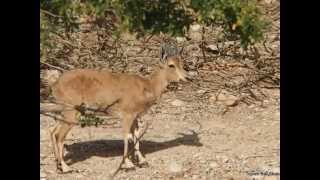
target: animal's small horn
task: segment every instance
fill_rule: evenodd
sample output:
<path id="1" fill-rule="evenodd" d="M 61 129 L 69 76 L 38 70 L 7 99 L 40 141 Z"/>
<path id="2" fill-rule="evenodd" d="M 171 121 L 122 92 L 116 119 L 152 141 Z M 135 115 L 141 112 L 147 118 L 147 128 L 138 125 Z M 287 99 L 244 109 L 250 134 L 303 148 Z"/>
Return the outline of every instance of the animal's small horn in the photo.
<path id="1" fill-rule="evenodd" d="M 163 63 L 165 63 L 167 57 L 167 53 L 165 47 L 165 45 L 161 45 L 160 50 L 160 61 Z"/>
<path id="2" fill-rule="evenodd" d="M 179 55 L 182 55 L 184 49 L 184 45 L 183 47 L 181 47 L 179 51 Z"/>

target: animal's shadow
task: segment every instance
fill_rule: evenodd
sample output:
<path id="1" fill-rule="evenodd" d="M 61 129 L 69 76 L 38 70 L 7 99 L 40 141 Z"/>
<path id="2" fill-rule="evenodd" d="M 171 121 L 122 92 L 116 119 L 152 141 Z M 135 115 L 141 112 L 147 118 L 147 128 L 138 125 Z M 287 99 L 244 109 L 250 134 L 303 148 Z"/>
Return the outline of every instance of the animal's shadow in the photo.
<path id="1" fill-rule="evenodd" d="M 65 145 L 68 152 L 64 159 L 71 165 L 72 164 L 83 161 L 93 156 L 106 157 L 123 156 L 123 140 L 97 140 L 95 141 L 91 141 L 75 143 L 70 145 Z M 198 134 L 192 130 L 192 134 L 178 133 L 182 136 L 172 140 L 162 142 L 158 142 L 143 140 L 140 141 L 140 149 L 143 154 L 147 154 L 182 145 L 192 146 L 196 146 L 198 147 L 203 145 L 199 140 Z"/>

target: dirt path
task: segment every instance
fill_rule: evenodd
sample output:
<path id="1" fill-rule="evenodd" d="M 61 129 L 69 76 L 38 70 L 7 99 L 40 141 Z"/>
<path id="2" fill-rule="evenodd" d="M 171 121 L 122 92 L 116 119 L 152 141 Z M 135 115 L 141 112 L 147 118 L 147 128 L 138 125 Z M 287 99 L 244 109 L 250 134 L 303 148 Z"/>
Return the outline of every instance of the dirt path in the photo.
<path id="1" fill-rule="evenodd" d="M 198 101 L 187 101 L 177 93 L 169 92 L 163 96 L 161 102 L 153 107 L 143 118 L 152 122 L 152 126 L 143 138 L 141 149 L 151 166 L 126 172 L 120 171 L 115 179 L 218 179 L 281 179 L 275 174 L 280 173 L 280 125 L 279 90 L 267 90 L 270 97 L 264 101 L 264 106 L 254 105 L 248 106 L 244 104 L 240 104 L 227 112 L 225 115 L 221 115 L 221 104 Z M 123 150 L 123 145 L 120 125 L 83 128 L 75 127 L 67 137 L 66 144 L 66 159 L 72 168 L 83 170 L 79 173 L 65 174 L 56 173 L 55 164 L 47 130 L 55 121 L 47 117 L 40 116 L 41 143 L 41 176 L 48 180 L 55 179 L 91 179 L 98 180 L 106 179 L 116 168 L 121 161 Z M 269 176 L 253 175 L 254 172 L 269 174 Z M 178 103 L 174 100 L 179 98 Z"/>

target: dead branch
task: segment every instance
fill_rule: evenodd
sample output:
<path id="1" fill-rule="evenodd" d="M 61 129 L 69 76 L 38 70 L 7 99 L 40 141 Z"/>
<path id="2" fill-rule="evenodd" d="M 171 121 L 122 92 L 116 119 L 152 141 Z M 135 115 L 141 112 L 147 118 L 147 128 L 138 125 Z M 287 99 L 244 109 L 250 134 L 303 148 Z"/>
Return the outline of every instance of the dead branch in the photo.
<path id="1" fill-rule="evenodd" d="M 55 69 L 60 71 L 61 72 L 65 72 L 66 70 L 60 67 L 55 66 L 48 63 L 46 63 L 41 61 L 39 62 L 47 66 Z"/>

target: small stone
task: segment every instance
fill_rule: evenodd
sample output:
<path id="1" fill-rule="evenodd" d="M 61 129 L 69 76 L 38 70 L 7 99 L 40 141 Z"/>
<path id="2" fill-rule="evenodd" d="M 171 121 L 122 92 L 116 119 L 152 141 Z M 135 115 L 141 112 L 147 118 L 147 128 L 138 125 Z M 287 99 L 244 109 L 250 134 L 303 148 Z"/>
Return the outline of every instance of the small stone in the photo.
<path id="1" fill-rule="evenodd" d="M 194 24 L 196 25 L 191 25 L 189 31 L 189 36 L 188 34 L 189 38 L 191 38 L 193 40 L 198 41 L 202 39 L 201 28 L 202 27 L 198 24 Z"/>
<path id="2" fill-rule="evenodd" d="M 265 0 L 265 3 L 270 4 L 275 2 L 275 0 Z"/>
<path id="3" fill-rule="evenodd" d="M 220 101 L 227 106 L 233 106 L 237 104 L 239 100 L 238 99 L 237 97 L 224 90 L 222 90 L 217 97 L 217 100 Z"/>
<path id="4" fill-rule="evenodd" d="M 217 100 L 216 96 L 214 95 L 212 95 L 209 99 L 210 104 L 211 103 L 215 103 Z"/>
<path id="5" fill-rule="evenodd" d="M 183 106 L 184 104 L 184 102 L 180 100 L 178 100 L 178 99 L 173 101 L 170 103 L 174 106 Z"/>
<path id="6" fill-rule="evenodd" d="M 234 106 L 238 104 L 238 99 L 236 98 L 231 98 L 233 99 L 229 99 L 225 101 L 224 100 L 224 104 L 227 106 Z"/>
<path id="7" fill-rule="evenodd" d="M 199 153 L 197 153 L 192 156 L 195 158 L 197 158 L 201 156 L 201 154 Z"/>
<path id="8" fill-rule="evenodd" d="M 206 92 L 205 90 L 198 90 L 197 92 L 198 94 L 202 94 Z"/>
<path id="9" fill-rule="evenodd" d="M 218 53 L 219 51 L 218 47 L 215 45 L 209 45 L 205 47 L 210 51 L 214 53 Z"/>
<path id="10" fill-rule="evenodd" d="M 193 174 L 192 179 L 199 179 L 199 176 L 198 175 L 194 175 Z"/>
<path id="11" fill-rule="evenodd" d="M 277 173 L 280 174 L 280 168 L 278 167 L 274 167 L 276 168 L 271 168 L 271 170 L 273 173 Z"/>
<path id="12" fill-rule="evenodd" d="M 203 160 L 203 159 L 199 161 L 201 165 L 202 164 L 205 164 L 206 162 L 206 160 Z"/>
<path id="13" fill-rule="evenodd" d="M 188 76 L 193 77 L 198 76 L 198 72 L 196 71 L 189 71 L 188 74 Z"/>
<path id="14" fill-rule="evenodd" d="M 215 168 L 219 166 L 217 162 L 211 162 L 209 165 L 210 167 L 214 169 Z"/>
<path id="15" fill-rule="evenodd" d="M 40 172 L 40 177 L 43 178 L 47 177 L 47 174 L 44 172 Z"/>
<path id="16" fill-rule="evenodd" d="M 45 171 L 49 174 L 54 174 L 56 172 L 52 170 L 47 170 Z"/>
<path id="17" fill-rule="evenodd" d="M 278 180 L 277 176 L 265 176 L 263 180 Z"/>
<path id="18" fill-rule="evenodd" d="M 85 176 L 83 175 L 78 173 L 78 174 L 75 175 L 76 178 L 83 178 Z"/>
<path id="19" fill-rule="evenodd" d="M 199 31 L 201 27 L 199 24 L 193 24 L 195 25 L 191 25 L 190 28 L 191 31 Z"/>
<path id="20" fill-rule="evenodd" d="M 217 100 L 222 101 L 226 101 L 227 99 L 227 98 L 226 94 L 221 92 L 217 97 Z"/>
<path id="21" fill-rule="evenodd" d="M 40 76 L 42 77 L 43 81 L 44 82 L 48 84 L 49 85 L 53 84 L 60 76 L 62 74 L 57 70 L 44 70 L 42 71 Z"/>
<path id="22" fill-rule="evenodd" d="M 219 159 L 224 163 L 225 163 L 229 162 L 229 158 L 227 156 L 224 155 L 216 157 Z"/>
<path id="23" fill-rule="evenodd" d="M 171 162 L 169 166 L 169 171 L 173 173 L 177 173 L 182 171 L 182 168 L 181 164 L 180 164 L 176 162 Z"/>
<path id="24" fill-rule="evenodd" d="M 186 38 L 184 37 L 176 37 L 177 42 L 180 43 L 181 43 L 186 41 Z"/>
<path id="25" fill-rule="evenodd" d="M 48 139 L 48 132 L 46 130 L 42 129 L 40 129 L 40 138 L 43 142 L 44 141 Z"/>
<path id="26" fill-rule="evenodd" d="M 255 106 L 256 105 L 252 104 L 247 107 L 251 109 L 255 108 Z"/>
<path id="27" fill-rule="evenodd" d="M 263 180 L 264 176 L 259 175 L 256 175 L 249 177 L 253 179 L 249 179 L 251 180 Z"/>

